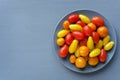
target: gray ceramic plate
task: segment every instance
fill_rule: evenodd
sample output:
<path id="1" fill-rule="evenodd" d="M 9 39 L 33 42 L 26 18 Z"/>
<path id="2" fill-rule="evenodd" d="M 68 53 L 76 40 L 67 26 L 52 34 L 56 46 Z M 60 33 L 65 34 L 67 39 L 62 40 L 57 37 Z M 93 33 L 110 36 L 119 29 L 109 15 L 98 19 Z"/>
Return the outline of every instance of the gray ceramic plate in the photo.
<path id="1" fill-rule="evenodd" d="M 76 72 L 83 73 L 88 73 L 97 71 L 101 69 L 109 63 L 113 56 L 115 52 L 116 48 L 117 39 L 116 38 L 116 33 L 114 27 L 110 25 L 110 24 L 106 18 L 100 14 L 94 11 L 88 10 L 78 10 L 73 12 L 72 12 L 68 14 L 59 21 L 56 27 L 56 29 L 54 35 L 54 42 L 55 54 L 60 62 L 66 67 L 71 70 Z M 109 33 L 111 37 L 111 40 L 115 42 L 115 44 L 113 48 L 108 52 L 107 53 L 108 57 L 107 55 L 107 59 L 105 63 L 100 63 L 95 67 L 90 67 L 88 64 L 87 67 L 84 69 L 79 69 L 74 66 L 76 65 L 74 65 L 69 62 L 69 57 L 68 59 L 69 56 L 65 59 L 60 58 L 58 55 L 59 48 L 56 44 L 55 42 L 57 38 L 57 36 L 56 35 L 59 30 L 62 29 L 62 25 L 63 21 L 67 19 L 70 14 L 74 14 L 72 13 L 84 14 L 88 16 L 90 18 L 92 18 L 94 16 L 100 16 L 104 19 L 105 23 L 105 27 L 106 25 L 109 30 Z"/>

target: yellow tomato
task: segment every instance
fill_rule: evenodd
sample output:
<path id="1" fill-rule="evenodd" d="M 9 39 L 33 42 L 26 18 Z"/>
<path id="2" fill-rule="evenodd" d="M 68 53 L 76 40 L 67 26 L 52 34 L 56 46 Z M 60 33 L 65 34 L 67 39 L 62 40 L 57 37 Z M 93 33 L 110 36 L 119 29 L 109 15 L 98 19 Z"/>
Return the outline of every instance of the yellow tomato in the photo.
<path id="1" fill-rule="evenodd" d="M 65 29 L 61 30 L 57 33 L 57 37 L 62 38 L 60 37 L 64 37 L 71 31 L 67 30 L 63 30 Z"/>
<path id="2" fill-rule="evenodd" d="M 90 20 L 86 15 L 80 14 L 79 17 L 81 20 L 82 21 L 87 24 L 90 23 Z"/>
<path id="3" fill-rule="evenodd" d="M 69 47 L 69 53 L 72 54 L 77 50 L 78 44 L 79 41 L 75 39 L 74 39 Z"/>
<path id="4" fill-rule="evenodd" d="M 65 45 L 64 44 L 65 42 L 64 38 L 59 38 L 56 40 L 56 44 L 59 46 Z"/>

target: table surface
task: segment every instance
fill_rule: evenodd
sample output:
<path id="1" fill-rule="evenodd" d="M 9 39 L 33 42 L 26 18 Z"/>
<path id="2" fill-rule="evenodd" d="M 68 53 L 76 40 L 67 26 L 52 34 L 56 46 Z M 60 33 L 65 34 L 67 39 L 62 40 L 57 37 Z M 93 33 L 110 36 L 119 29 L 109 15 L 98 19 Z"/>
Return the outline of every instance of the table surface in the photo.
<path id="1" fill-rule="evenodd" d="M 120 45 L 120 38 L 119 34 L 120 28 L 120 0 L 90 0 L 37 0 L 0 0 L 0 80 L 115 80 L 119 80 L 120 68 L 119 69 L 120 63 L 120 53 L 119 55 L 120 49 L 119 50 Z M 82 9 L 93 10 L 98 12 L 101 14 L 106 17 L 113 26 L 115 29 L 117 33 L 117 48 L 114 56 L 110 63 L 105 67 L 101 70 L 93 73 L 87 74 L 82 74 L 74 72 L 66 68 L 60 63 L 56 57 L 54 48 L 53 39 L 54 32 L 59 19 L 72 11 L 79 10 L 84 10 Z"/>

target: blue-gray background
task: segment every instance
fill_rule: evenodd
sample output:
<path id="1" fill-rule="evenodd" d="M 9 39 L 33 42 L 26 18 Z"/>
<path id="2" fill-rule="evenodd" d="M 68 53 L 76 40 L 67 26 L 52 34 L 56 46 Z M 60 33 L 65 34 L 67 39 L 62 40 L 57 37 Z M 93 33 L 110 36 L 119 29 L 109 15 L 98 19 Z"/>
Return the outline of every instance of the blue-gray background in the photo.
<path id="1" fill-rule="evenodd" d="M 120 26 L 120 0 L 0 0 L 0 80 L 115 80 L 113 79 L 118 80 L 120 79 L 119 75 L 120 73 L 120 53 L 119 55 L 120 49 L 119 50 L 120 45 L 120 38 L 119 34 Z M 76 73 L 67 69 L 60 63 L 56 57 L 54 52 L 53 41 L 53 36 L 56 25 L 59 20 L 62 17 L 72 11 L 78 10 L 79 9 L 88 9 L 96 11 L 100 13 L 108 19 L 109 21 L 114 27 L 116 29 L 118 41 L 117 49 L 114 57 L 110 63 L 103 69 L 97 72 L 89 74 L 84 74 Z"/>

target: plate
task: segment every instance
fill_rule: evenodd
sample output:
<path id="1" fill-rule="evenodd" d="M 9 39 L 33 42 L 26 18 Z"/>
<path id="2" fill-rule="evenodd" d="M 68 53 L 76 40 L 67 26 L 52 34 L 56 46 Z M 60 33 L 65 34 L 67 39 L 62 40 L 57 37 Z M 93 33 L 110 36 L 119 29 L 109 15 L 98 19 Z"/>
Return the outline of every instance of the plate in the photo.
<path id="1" fill-rule="evenodd" d="M 115 53 L 117 40 L 116 33 L 114 28 L 105 17 L 98 13 L 98 12 L 90 10 L 76 10 L 78 11 L 74 11 L 70 13 L 65 16 L 59 21 L 57 25 L 54 33 L 54 37 L 53 42 L 54 40 L 54 46 L 55 54 L 60 62 L 67 68 L 73 71 L 81 73 L 89 73 L 97 71 L 101 69 L 107 65 L 110 61 Z M 104 25 L 108 28 L 109 32 L 110 37 L 111 35 L 111 40 L 115 42 L 114 47 L 113 46 L 112 50 L 108 51 L 107 54 L 107 56 L 108 54 L 107 59 L 105 63 L 99 63 L 97 66 L 93 67 L 86 65 L 88 66 L 84 69 L 80 69 L 75 67 L 75 65 L 74 65 L 69 62 L 69 58 L 68 57 L 64 59 L 63 59 L 58 56 L 59 46 L 57 46 L 55 42 L 56 42 L 57 36 L 56 35 L 58 31 L 62 29 L 62 25 L 63 21 L 67 19 L 70 14 L 74 14 L 72 13 L 83 14 L 87 15 L 90 19 L 94 16 L 99 16 L 103 18 L 105 22 L 105 24 Z"/>

